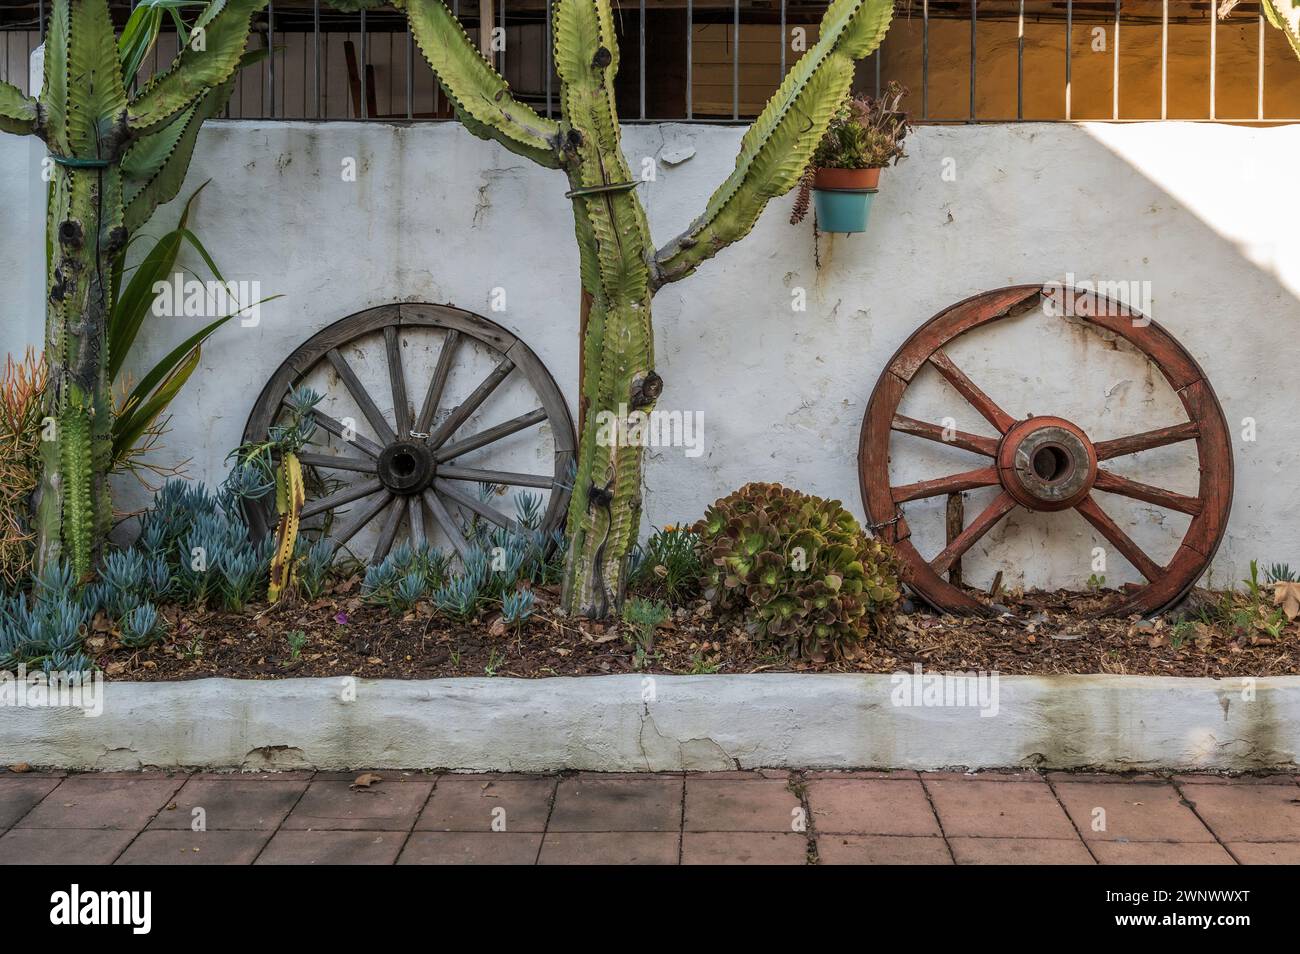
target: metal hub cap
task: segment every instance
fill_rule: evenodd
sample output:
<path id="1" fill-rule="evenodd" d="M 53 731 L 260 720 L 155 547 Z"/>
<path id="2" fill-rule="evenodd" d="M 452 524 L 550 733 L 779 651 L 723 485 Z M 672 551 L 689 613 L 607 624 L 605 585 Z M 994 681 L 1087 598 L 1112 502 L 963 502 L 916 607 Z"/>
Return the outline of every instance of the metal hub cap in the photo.
<path id="1" fill-rule="evenodd" d="M 384 448 L 378 460 L 378 477 L 385 487 L 396 494 L 411 495 L 420 493 L 432 482 L 436 469 L 433 453 L 425 444 L 412 441 L 397 441 Z"/>
<path id="2" fill-rule="evenodd" d="M 1094 485 L 1097 469 L 1096 455 L 1091 443 L 1081 429 L 1060 418 L 1036 417 L 1018 423 L 1009 430 L 1001 443 L 997 457 L 1000 480 L 1007 492 L 1020 504 L 1031 510 L 1050 511 L 1068 509 L 1084 498 Z"/>

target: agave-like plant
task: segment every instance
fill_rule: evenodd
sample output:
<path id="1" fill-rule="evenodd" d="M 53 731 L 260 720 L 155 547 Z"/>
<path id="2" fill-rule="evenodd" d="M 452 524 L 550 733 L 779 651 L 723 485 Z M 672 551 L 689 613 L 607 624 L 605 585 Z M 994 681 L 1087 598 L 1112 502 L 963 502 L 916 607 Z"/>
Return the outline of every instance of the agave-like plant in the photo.
<path id="1" fill-rule="evenodd" d="M 52 0 L 46 36 L 44 82 L 39 97 L 29 97 L 11 85 L 0 83 L 0 131 L 42 138 L 52 161 L 48 218 L 46 358 L 50 370 L 42 412 L 55 422 L 55 439 L 42 442 L 42 478 L 37 515 L 37 560 L 42 566 L 66 554 L 79 575 L 88 571 L 112 521 L 109 479 L 113 455 L 112 357 L 108 331 L 114 291 L 114 262 L 132 233 L 181 188 L 201 123 L 224 107 L 243 57 L 252 16 L 266 5 L 266 0 L 210 0 L 194 20 L 172 65 L 132 94 L 136 70 L 148 47 L 153 15 L 182 6 L 172 0 L 151 0 L 138 10 L 119 41 L 105 0 Z"/>
<path id="2" fill-rule="evenodd" d="M 471 132 L 567 176 L 580 254 L 584 370 L 581 391 L 585 414 L 577 474 L 567 521 L 568 546 L 563 601 L 567 611 L 605 618 L 621 603 L 628 554 L 639 532 L 643 451 L 631 441 L 597 440 L 598 419 L 624 421 L 623 414 L 651 409 L 664 386 L 655 369 L 650 303 L 659 288 L 690 275 L 702 263 L 750 232 L 769 200 L 790 190 L 798 181 L 835 110 L 850 87 L 856 61 L 879 47 L 891 20 L 893 0 L 833 0 L 822 20 L 818 42 L 795 64 L 744 137 L 734 171 L 714 192 L 702 214 L 678 237 L 656 250 L 621 146 L 614 83 L 620 60 L 610 0 L 557 0 L 553 4 L 554 61 L 560 84 L 561 118 L 548 119 L 512 97 L 508 85 L 474 46 L 460 23 L 442 0 L 395 0 L 406 12 L 414 37 L 465 127 Z M 380 0 L 332 0 L 339 9 L 358 10 L 379 5 Z"/>
<path id="3" fill-rule="evenodd" d="M 1272 25 L 1285 33 L 1294 51 L 1300 56 L 1300 0 L 1263 0 L 1262 7 L 1266 17 Z"/>

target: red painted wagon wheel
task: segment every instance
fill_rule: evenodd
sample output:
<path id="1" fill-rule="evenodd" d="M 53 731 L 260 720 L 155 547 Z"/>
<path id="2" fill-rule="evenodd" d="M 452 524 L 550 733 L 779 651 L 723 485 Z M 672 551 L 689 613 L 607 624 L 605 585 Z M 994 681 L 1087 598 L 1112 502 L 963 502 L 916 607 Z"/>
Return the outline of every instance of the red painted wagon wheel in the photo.
<path id="1" fill-rule="evenodd" d="M 859 467 L 862 495 L 871 527 L 896 548 L 907 584 L 932 606 L 947 612 L 987 614 L 990 608 L 972 593 L 944 579 L 952 564 L 1016 507 L 1037 511 L 1075 510 L 1143 575 L 1146 584 L 1129 586 L 1105 614 L 1154 613 L 1175 602 L 1193 586 L 1209 564 L 1226 527 L 1233 487 L 1233 465 L 1228 429 L 1217 398 L 1198 364 L 1166 330 L 1118 302 L 1072 288 L 1015 286 L 977 295 L 946 309 L 919 328 L 896 353 L 878 380 L 866 411 L 860 439 Z M 1126 339 L 1160 369 L 1184 407 L 1189 420 L 1095 443 L 1081 426 L 1056 416 L 1016 418 L 976 385 L 947 355 L 944 348 L 966 332 L 1044 305 L 1044 300 L 1060 312 Z M 936 555 L 924 558 L 913 544 L 903 507 L 907 502 L 983 487 L 999 487 L 998 495 Z M 998 437 L 976 435 L 899 415 L 897 409 L 908 385 L 927 362 L 997 431 Z M 1118 494 L 1192 516 L 1174 557 L 1164 566 L 1155 561 L 1104 511 L 1105 494 Z M 1107 460 L 1182 441 L 1195 441 L 1200 471 L 1198 494 L 1190 496 L 1124 478 L 1103 466 Z M 890 483 L 890 436 L 894 431 L 950 444 L 987 459 L 981 467 L 901 486 Z"/>

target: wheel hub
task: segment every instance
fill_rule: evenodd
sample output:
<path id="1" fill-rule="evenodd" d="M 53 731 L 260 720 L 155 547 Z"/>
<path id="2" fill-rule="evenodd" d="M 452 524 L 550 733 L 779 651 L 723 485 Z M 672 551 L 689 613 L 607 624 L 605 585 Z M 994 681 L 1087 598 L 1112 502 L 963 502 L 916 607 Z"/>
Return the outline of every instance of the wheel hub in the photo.
<path id="1" fill-rule="evenodd" d="M 1048 511 L 1068 509 L 1083 500 L 1092 488 L 1097 475 L 1097 456 L 1092 444 L 1082 430 L 1064 419 L 1055 417 L 1032 417 L 1015 425 L 1004 435 L 998 450 L 997 465 L 1002 485 L 1019 504 L 1031 510 Z"/>
<path id="2" fill-rule="evenodd" d="M 400 440 L 386 446 L 379 457 L 377 468 L 379 480 L 393 493 L 411 495 L 420 493 L 430 485 L 436 471 L 436 465 L 432 451 L 422 442 Z"/>

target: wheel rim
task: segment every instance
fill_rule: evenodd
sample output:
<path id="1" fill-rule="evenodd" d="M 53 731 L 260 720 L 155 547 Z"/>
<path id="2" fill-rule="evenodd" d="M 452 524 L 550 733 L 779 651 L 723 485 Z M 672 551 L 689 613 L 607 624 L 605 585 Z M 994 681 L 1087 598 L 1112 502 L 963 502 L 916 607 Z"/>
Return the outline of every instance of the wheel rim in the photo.
<path id="1" fill-rule="evenodd" d="M 893 545 L 901 561 L 905 581 L 926 601 L 942 611 L 987 614 L 989 606 L 944 578 L 957 560 L 1016 507 L 1042 513 L 1074 509 L 1147 580 L 1144 585 L 1130 587 L 1101 612 L 1110 614 L 1155 613 L 1184 596 L 1209 565 L 1226 527 L 1233 487 L 1233 463 L 1226 421 L 1214 392 L 1198 364 L 1166 330 L 1121 303 L 1079 289 L 1025 285 L 984 293 L 953 305 L 922 325 L 895 354 L 875 385 L 864 419 L 859 446 L 859 474 L 864 505 L 871 528 Z M 1015 418 L 990 397 L 950 359 L 944 349 L 962 334 L 1042 306 L 1045 296 L 1055 308 L 1067 308 L 1072 318 L 1125 339 L 1160 370 L 1184 408 L 1188 421 L 1094 442 L 1080 424 L 1055 416 Z M 928 560 L 915 548 L 903 508 L 908 502 L 984 487 L 996 488 L 996 497 L 937 553 Z M 897 414 L 907 387 L 926 364 L 934 368 L 998 433 L 997 438 L 969 433 Z M 1098 498 L 1112 493 L 1192 516 L 1173 557 L 1163 566 L 1146 554 L 1108 515 Z M 1183 441 L 1195 441 L 1200 471 L 1197 495 L 1185 495 L 1121 477 L 1104 466 L 1108 460 Z M 895 432 L 954 446 L 989 460 L 982 467 L 937 478 L 895 486 L 890 479 L 890 436 Z"/>
<path id="2" fill-rule="evenodd" d="M 305 342 L 283 362 L 259 395 L 245 427 L 244 442 L 264 440 L 271 426 L 284 412 L 285 401 L 294 386 L 331 369 L 336 379 L 326 394 L 347 399 L 360 411 L 352 427 L 321 409 L 315 420 L 333 447 L 305 449 L 299 456 L 304 465 L 352 479 L 326 495 L 308 500 L 301 513 L 304 520 L 347 508 L 340 525 L 329 534 L 336 550 L 372 524 L 380 530 L 368 561 L 380 562 L 404 534 L 415 544 L 425 543 L 438 529 L 462 556 L 470 546 L 453 517 L 459 511 L 502 527 L 516 528 L 514 519 L 477 495 L 473 483 L 488 483 L 550 492 L 539 528 L 549 534 L 563 525 L 576 440 L 567 405 L 549 372 L 522 340 L 485 318 L 453 307 L 407 302 L 370 309 L 339 320 Z M 547 423 L 555 453 L 549 474 L 508 471 L 486 466 L 494 451 L 528 438 L 533 427 Z M 475 417 L 509 378 L 523 376 L 535 397 L 530 411 L 486 426 L 474 426 Z M 407 373 L 402 341 L 417 335 L 441 338 L 431 373 Z M 487 359 L 493 367 L 465 397 L 451 402 L 448 382 L 471 361 Z M 383 338 L 365 357 L 365 367 L 344 350 L 378 334 Z M 252 507 L 249 516 L 255 533 L 265 533 L 273 523 L 267 507 Z M 375 362 L 383 384 L 367 387 L 358 372 Z"/>

